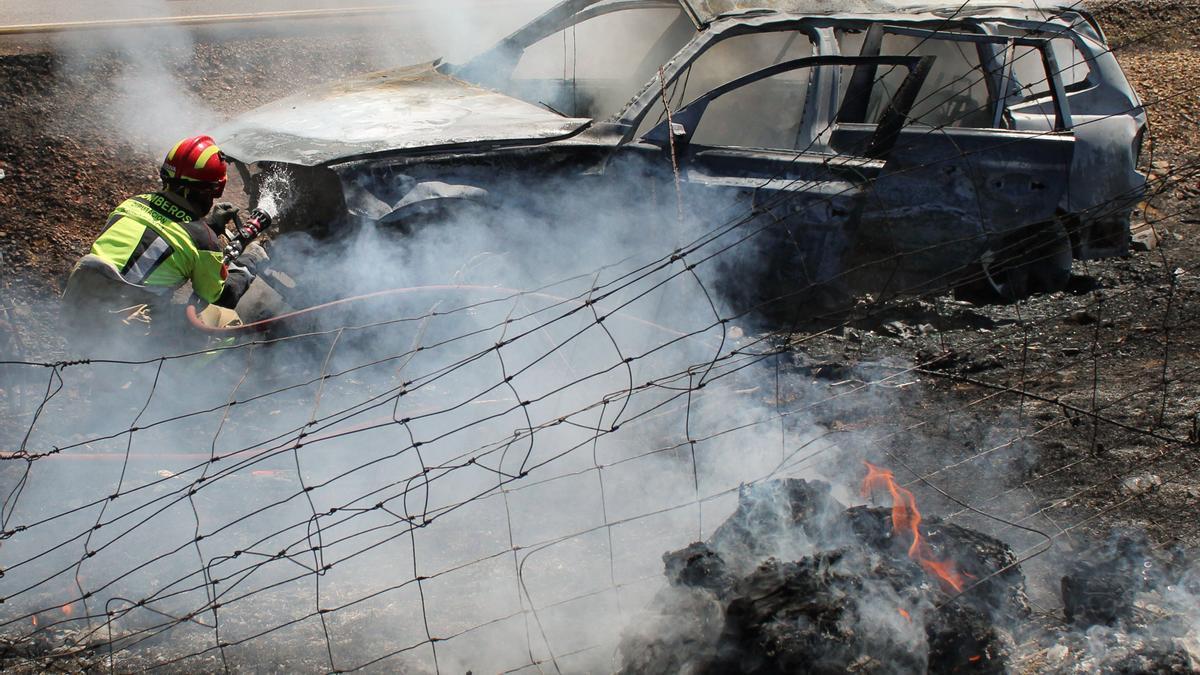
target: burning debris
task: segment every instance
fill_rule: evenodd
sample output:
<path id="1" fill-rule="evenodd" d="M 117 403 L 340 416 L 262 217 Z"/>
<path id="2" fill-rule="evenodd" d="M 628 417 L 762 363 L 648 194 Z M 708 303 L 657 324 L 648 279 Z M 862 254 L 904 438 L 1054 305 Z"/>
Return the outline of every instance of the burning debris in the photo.
<path id="1" fill-rule="evenodd" d="M 1161 621 L 1152 631 L 1134 601 L 1140 591 L 1166 585 L 1168 563 L 1150 554 L 1144 541 L 1126 538 L 1110 546 L 1114 550 L 1074 562 L 1062 585 L 1067 618 L 1075 625 L 1036 634 L 1023 574 L 1010 547 L 989 535 L 920 514 L 913 494 L 896 483 L 892 473 L 868 463 L 863 495 L 884 491 L 891 496 L 892 507 L 845 507 L 832 496 L 829 484 L 793 479 L 773 481 L 743 488 L 736 512 L 706 541 L 663 555 L 668 585 L 651 604 L 646 618 L 621 643 L 622 673 L 681 672 L 713 673 L 852 672 L 856 673 L 1053 671 L 1060 672 L 1195 672 L 1183 638 L 1190 628 Z"/>
<path id="2" fill-rule="evenodd" d="M 934 519 L 923 520 L 910 493 L 897 485 L 889 472 L 870 466 L 864 489 L 884 488 L 895 497 L 892 508 L 846 507 L 833 498 L 826 483 L 789 479 L 747 487 L 740 493 L 738 509 L 708 540 L 664 555 L 670 587 L 655 598 L 650 638 L 630 633 L 621 646 L 624 673 L 695 671 L 768 673 L 779 672 L 1004 672 L 1013 639 L 999 626 L 1028 613 L 1023 577 L 1008 546 L 988 536 Z"/>

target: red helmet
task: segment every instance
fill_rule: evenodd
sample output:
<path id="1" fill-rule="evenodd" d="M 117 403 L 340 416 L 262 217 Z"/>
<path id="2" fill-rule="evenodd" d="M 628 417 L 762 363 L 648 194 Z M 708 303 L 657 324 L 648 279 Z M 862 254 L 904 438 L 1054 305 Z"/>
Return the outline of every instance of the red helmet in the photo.
<path id="1" fill-rule="evenodd" d="M 167 154 L 160 171 L 160 176 L 167 187 L 180 190 L 189 190 L 197 195 L 216 199 L 222 195 L 227 179 L 227 165 L 224 156 L 212 138 L 206 135 L 201 135 L 180 140 Z"/>

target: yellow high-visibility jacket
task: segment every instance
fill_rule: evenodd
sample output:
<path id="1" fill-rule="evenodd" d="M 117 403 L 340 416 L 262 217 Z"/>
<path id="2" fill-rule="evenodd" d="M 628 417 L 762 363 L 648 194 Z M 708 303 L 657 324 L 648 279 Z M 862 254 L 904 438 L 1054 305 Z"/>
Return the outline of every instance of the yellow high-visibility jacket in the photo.
<path id="1" fill-rule="evenodd" d="M 192 210 L 185 200 L 165 191 L 135 196 L 121 203 L 108 218 L 105 230 L 92 246 L 91 253 L 112 264 L 125 281 L 157 294 L 167 294 L 191 280 L 195 294 L 207 302 L 218 304 L 226 290 L 230 270 L 224 263 L 220 243 L 216 235 Z"/>

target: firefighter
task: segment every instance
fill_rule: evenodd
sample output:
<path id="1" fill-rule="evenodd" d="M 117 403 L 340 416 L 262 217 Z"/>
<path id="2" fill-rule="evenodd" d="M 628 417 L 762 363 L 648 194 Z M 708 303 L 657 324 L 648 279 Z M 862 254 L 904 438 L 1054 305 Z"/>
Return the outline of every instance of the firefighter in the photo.
<path id="1" fill-rule="evenodd" d="M 63 295 L 63 316 L 69 339 L 79 346 L 94 346 L 101 341 L 109 342 L 114 329 L 121 329 L 117 342 L 132 334 L 149 334 L 151 316 L 156 320 L 155 332 L 182 316 L 182 311 L 168 312 L 168 305 L 175 290 L 190 280 L 194 294 L 207 302 L 232 309 L 253 280 L 255 268 L 268 260 L 260 245 L 250 244 L 236 261 L 226 263 L 219 238 L 238 210 L 229 203 L 213 203 L 223 192 L 227 179 L 227 163 L 212 137 L 201 135 L 179 141 L 167 154 L 160 170 L 161 191 L 134 196 L 116 207 L 90 251 L 73 268 Z"/>

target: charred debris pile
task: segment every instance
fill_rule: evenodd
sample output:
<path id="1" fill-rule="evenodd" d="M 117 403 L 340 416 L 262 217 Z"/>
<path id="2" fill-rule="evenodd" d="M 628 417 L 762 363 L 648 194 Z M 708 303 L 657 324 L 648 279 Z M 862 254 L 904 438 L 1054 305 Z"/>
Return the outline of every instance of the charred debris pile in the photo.
<path id="1" fill-rule="evenodd" d="M 891 493 L 893 507 L 845 506 L 832 496 L 829 484 L 797 479 L 777 480 L 742 488 L 737 509 L 708 539 L 663 555 L 668 586 L 657 595 L 644 616 L 625 632 L 619 651 L 623 674 L 674 672 L 706 673 L 814 673 L 1195 672 L 1183 639 L 1186 629 L 1171 630 L 1135 616 L 1135 598 L 1152 584 L 1144 570 L 1164 571 L 1169 565 L 1152 559 L 1148 549 L 1126 546 L 1119 556 L 1081 558 L 1062 580 L 1067 619 L 1049 627 L 1034 614 L 1027 599 L 1024 575 L 1011 548 L 992 536 L 934 518 L 922 519 L 910 492 L 897 484 L 889 472 L 870 466 L 864 490 Z"/>

